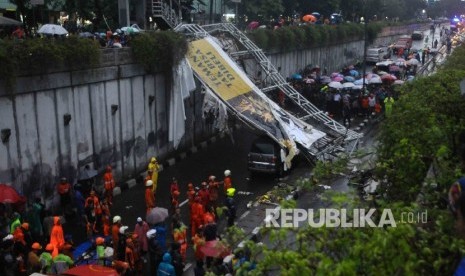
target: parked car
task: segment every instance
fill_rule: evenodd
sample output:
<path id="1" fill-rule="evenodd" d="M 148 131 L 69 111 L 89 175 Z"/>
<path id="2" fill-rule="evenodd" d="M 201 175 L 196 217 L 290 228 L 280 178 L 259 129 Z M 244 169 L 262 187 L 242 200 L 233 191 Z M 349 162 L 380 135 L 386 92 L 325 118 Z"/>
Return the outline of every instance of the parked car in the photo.
<path id="1" fill-rule="evenodd" d="M 387 47 L 379 47 L 377 48 L 371 48 L 367 49 L 367 52 L 366 61 L 372 63 L 376 63 L 384 60 L 390 57 L 390 54 Z"/>
<path id="2" fill-rule="evenodd" d="M 284 171 L 283 163 L 281 157 L 281 148 L 277 142 L 266 136 L 258 138 L 252 142 L 252 145 L 249 153 L 248 154 L 248 170 L 252 173 L 257 173 L 274 174 L 278 176 L 282 175 Z"/>
<path id="3" fill-rule="evenodd" d="M 411 36 L 411 39 L 414 40 L 422 40 L 424 36 L 423 37 L 423 32 L 419 31 L 414 31 Z"/>

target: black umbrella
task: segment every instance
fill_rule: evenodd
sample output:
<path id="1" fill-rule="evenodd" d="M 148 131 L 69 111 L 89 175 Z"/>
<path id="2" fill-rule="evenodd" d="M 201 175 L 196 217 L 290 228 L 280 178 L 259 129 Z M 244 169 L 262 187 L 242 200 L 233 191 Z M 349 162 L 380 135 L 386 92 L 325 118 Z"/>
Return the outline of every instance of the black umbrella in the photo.
<path id="1" fill-rule="evenodd" d="M 23 24 L 22 22 L 14 19 L 2 16 L 0 16 L 0 26 L 19 26 Z"/>

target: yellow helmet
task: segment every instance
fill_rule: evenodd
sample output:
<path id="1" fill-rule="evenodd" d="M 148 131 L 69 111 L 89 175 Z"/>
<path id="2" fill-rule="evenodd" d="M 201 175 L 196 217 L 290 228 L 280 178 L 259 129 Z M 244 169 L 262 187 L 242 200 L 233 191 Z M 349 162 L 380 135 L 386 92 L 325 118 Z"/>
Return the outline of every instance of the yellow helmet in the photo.
<path id="1" fill-rule="evenodd" d="M 151 158 L 151 163 L 153 163 L 157 162 L 156 158 L 154 157 Z"/>
<path id="2" fill-rule="evenodd" d="M 234 188 L 228 188 L 226 192 L 227 196 L 232 196 L 230 197 L 234 196 L 236 189 Z"/>

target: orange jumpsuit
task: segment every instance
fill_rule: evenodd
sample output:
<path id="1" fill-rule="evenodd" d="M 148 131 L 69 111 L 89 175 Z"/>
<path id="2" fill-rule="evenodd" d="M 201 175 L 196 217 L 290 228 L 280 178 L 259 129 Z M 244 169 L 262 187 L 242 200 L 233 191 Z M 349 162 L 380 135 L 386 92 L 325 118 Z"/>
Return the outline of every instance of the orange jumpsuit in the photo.
<path id="1" fill-rule="evenodd" d="M 147 210 L 148 211 L 153 208 L 155 207 L 155 199 L 154 194 L 151 187 L 146 187 L 145 194 L 145 199 Z"/>
<path id="2" fill-rule="evenodd" d="M 202 224 L 203 220 L 204 208 L 200 202 L 200 197 L 196 197 L 194 202 L 191 207 L 191 224 L 192 236 L 196 235 L 197 230 Z"/>
<path id="3" fill-rule="evenodd" d="M 198 195 L 201 199 L 201 203 L 205 208 L 208 204 L 210 199 L 209 192 L 206 186 L 203 186 L 201 190 L 198 193 Z"/>
<path id="4" fill-rule="evenodd" d="M 62 248 L 65 243 L 63 229 L 59 221 L 59 217 L 55 216 L 54 219 L 54 225 L 51 231 L 50 238 L 50 243 L 54 245 L 54 249 L 52 253 L 52 257 L 58 256 L 59 252 L 58 250 Z"/>
<path id="5" fill-rule="evenodd" d="M 113 190 L 115 187 L 115 182 L 111 171 L 111 167 L 109 166 L 107 167 L 107 171 L 103 176 L 105 193 L 105 197 L 110 205 L 112 205 L 113 195 Z"/>
<path id="6" fill-rule="evenodd" d="M 119 231 L 120 225 L 118 224 L 113 224 L 111 231 L 113 247 L 114 256 L 116 257 L 118 247 L 119 239 Z"/>
<path id="7" fill-rule="evenodd" d="M 219 182 L 215 181 L 210 181 L 209 184 L 208 188 L 209 192 L 209 200 L 211 204 L 213 207 L 217 207 L 218 194 L 219 190 Z"/>
<path id="8" fill-rule="evenodd" d="M 189 187 L 187 192 L 187 196 L 189 208 L 191 208 L 191 207 L 194 202 L 195 195 L 195 191 L 193 187 L 194 186 L 190 187 Z"/>
<path id="9" fill-rule="evenodd" d="M 131 239 L 127 239 L 126 241 L 125 256 L 125 262 L 127 262 L 131 270 L 134 270 L 135 266 L 135 258 L 134 254 L 132 241 Z"/>

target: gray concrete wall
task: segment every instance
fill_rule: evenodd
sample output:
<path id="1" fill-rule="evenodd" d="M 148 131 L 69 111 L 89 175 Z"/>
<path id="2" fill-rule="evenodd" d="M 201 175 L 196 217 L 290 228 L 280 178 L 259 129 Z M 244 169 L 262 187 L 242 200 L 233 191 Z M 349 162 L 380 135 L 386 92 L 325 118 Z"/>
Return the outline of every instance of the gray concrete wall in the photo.
<path id="1" fill-rule="evenodd" d="M 174 153 L 173 145 L 168 141 L 168 108 L 171 80 L 167 82 L 162 72 L 152 75 L 146 74 L 140 66 L 132 64 L 126 49 L 119 50 L 105 50 L 101 60 L 104 67 L 88 70 L 66 72 L 58 70 L 45 75 L 19 76 L 13 91 L 0 82 L 0 129 L 11 129 L 11 135 L 8 142 L 0 143 L 0 183 L 10 183 L 22 193 L 31 198 L 36 195 L 49 199 L 55 196 L 56 183 L 61 176 L 66 176 L 72 183 L 76 182 L 77 174 L 86 164 L 102 173 L 107 164 L 114 166 L 114 174 L 118 180 L 136 175 L 145 169 L 150 156 L 156 156 L 162 160 Z M 200 93 L 185 101 L 187 118 L 186 134 L 178 147 L 180 150 L 189 148 L 195 143 L 205 140 L 214 134 L 204 123 L 200 115 L 203 97 Z M 64 114 L 71 114 L 71 120 L 67 126 L 64 122 Z M 118 105 L 118 110 L 112 113 L 112 105 Z M 154 96 L 153 104 L 149 104 L 149 96 Z"/>

